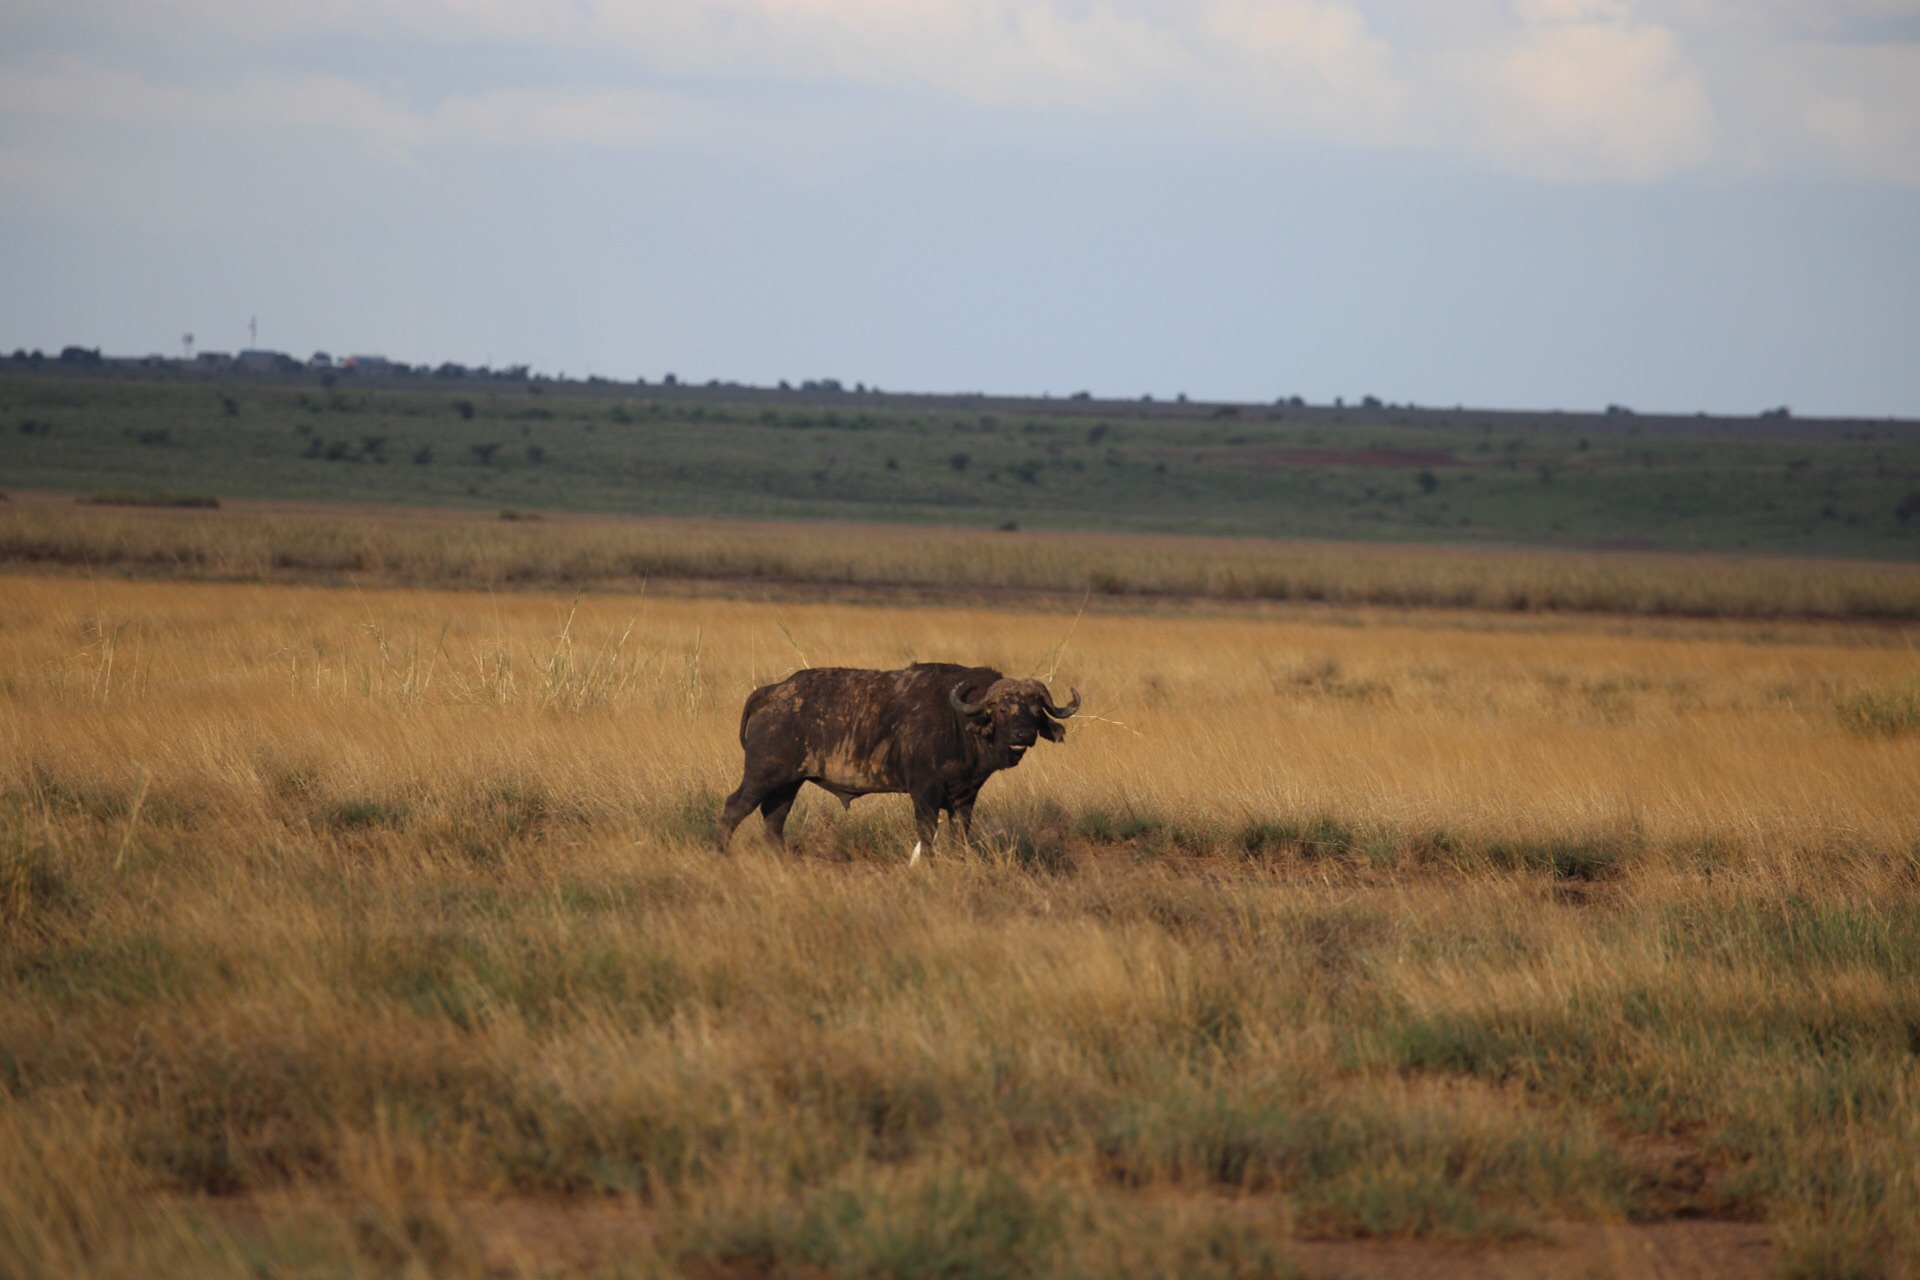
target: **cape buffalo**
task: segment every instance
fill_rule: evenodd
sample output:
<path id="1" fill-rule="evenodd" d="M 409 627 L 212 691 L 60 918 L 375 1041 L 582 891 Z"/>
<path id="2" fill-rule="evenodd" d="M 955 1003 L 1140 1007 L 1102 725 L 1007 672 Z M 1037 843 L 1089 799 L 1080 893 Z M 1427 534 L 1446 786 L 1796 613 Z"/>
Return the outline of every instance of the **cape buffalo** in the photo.
<path id="1" fill-rule="evenodd" d="M 744 703 L 740 734 L 746 757 L 743 781 L 726 800 L 719 821 L 718 847 L 724 851 L 738 823 L 757 805 L 764 819 L 766 840 L 777 851 L 785 849 L 784 825 L 801 784 L 811 782 L 848 804 L 861 795 L 902 792 L 912 798 L 918 836 L 909 865 L 933 844 L 939 811 L 944 809 L 964 840 L 970 832 L 973 804 L 984 782 L 996 771 L 1015 766 L 1040 736 L 1057 743 L 1066 736 L 1061 722 L 1081 707 L 1077 689 L 1066 707 L 1055 706 L 1043 681 L 1008 679 L 993 668 L 924 662 L 896 671 L 811 667 L 753 692 Z"/>

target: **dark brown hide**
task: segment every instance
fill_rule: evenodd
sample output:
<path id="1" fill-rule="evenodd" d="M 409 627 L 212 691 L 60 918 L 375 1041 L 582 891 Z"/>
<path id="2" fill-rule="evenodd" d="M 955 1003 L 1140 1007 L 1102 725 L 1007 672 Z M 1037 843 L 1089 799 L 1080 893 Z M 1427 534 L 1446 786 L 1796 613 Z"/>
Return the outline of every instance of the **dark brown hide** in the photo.
<path id="1" fill-rule="evenodd" d="M 1065 735 L 1058 721 L 1079 709 L 1077 691 L 1068 707 L 1055 706 L 1043 681 L 1008 679 L 992 668 L 918 663 L 896 671 L 838 668 L 807 669 L 753 692 L 744 704 L 740 734 L 746 758 L 742 784 L 726 801 L 719 821 L 719 847 L 724 850 L 739 822 L 756 806 L 762 812 L 769 844 L 784 849 L 784 824 L 801 785 L 811 781 L 848 804 L 861 795 L 902 792 L 912 799 L 921 846 L 931 849 L 941 809 L 966 837 L 977 792 L 995 771 L 1015 766 L 1041 736 L 1058 743 Z"/>

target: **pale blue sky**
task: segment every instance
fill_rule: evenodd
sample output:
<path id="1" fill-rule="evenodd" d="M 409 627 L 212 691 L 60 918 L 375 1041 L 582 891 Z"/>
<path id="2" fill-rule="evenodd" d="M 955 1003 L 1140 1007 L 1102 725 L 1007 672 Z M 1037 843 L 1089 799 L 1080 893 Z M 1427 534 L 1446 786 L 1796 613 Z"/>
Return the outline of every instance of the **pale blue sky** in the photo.
<path id="1" fill-rule="evenodd" d="M 415 362 L 527 362 L 546 372 L 769 382 L 831 376 L 896 389 L 1267 399 L 1279 394 L 1538 407 L 1920 414 L 1920 0 L 1111 0 L 580 0 L 0 1 L 0 350 L 84 343 L 122 354 L 241 348 L 256 315 L 261 345 L 300 354 L 376 352 Z"/>

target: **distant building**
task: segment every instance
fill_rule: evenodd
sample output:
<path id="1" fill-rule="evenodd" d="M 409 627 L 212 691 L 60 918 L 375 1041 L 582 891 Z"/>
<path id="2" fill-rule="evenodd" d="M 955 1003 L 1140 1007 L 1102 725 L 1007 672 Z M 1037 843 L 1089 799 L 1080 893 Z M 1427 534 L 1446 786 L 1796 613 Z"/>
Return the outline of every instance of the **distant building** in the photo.
<path id="1" fill-rule="evenodd" d="M 233 361 L 232 357 L 226 353 L 220 352 L 200 352 L 195 359 L 194 363 L 201 368 L 210 369 L 223 369 L 232 365 Z"/>
<path id="2" fill-rule="evenodd" d="M 342 367 L 366 373 L 378 374 L 392 371 L 395 365 L 385 357 L 378 355 L 351 355 L 340 362 Z"/>
<path id="3" fill-rule="evenodd" d="M 239 370 L 258 372 L 278 372 L 299 368 L 298 362 L 285 353 L 265 349 L 250 348 L 241 351 L 233 360 L 233 366 Z"/>

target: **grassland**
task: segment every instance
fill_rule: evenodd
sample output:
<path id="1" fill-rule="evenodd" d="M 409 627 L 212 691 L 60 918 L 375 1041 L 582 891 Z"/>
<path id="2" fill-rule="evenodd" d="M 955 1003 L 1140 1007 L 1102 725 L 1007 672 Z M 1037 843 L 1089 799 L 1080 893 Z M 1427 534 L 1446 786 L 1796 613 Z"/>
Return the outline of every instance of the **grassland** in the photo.
<path id="1" fill-rule="evenodd" d="M 708 598 L 72 578 L 10 575 L 0 623 L 0 1274 L 54 1276 L 497 1274 L 896 1275 L 1312 1275 L 1319 1241 L 1514 1242 L 1700 1218 L 1763 1222 L 1773 1266 L 1796 1276 L 1908 1275 L 1920 1261 L 1920 803 L 1915 651 L 1886 627 L 1349 610 L 1275 617 L 1223 605 L 1210 616 Z M 735 782 L 737 706 L 747 689 L 804 663 L 890 664 L 953 655 L 1077 685 L 1088 701 L 1065 741 L 987 786 L 976 847 L 906 869 L 911 822 L 902 804 L 801 802 L 790 861 L 754 847 L 752 819 L 727 858 L 709 851 L 717 799 Z"/>
<path id="2" fill-rule="evenodd" d="M 1498 414 L 1367 406 L 1146 406 L 1067 401 L 998 405 L 874 396 L 730 401 L 728 392 L 491 382 L 321 383 L 318 375 L 228 383 L 0 373 L 0 488 L 320 500 L 754 519 L 795 519 L 1277 538 L 1724 551 L 1913 560 L 1920 549 L 1920 426 L 1910 422 L 1819 422 Z"/>
<path id="3" fill-rule="evenodd" d="M 61 495 L 23 494 L 0 506 L 0 565 L 90 575 L 499 589 L 714 590 L 866 596 L 870 598 L 1087 601 L 1095 610 L 1260 605 L 1475 609 L 1534 615 L 1589 613 L 1681 618 L 1824 619 L 1902 623 L 1920 619 L 1920 565 L 1883 562 L 1631 552 L 1586 552 L 935 528 L 901 526 L 563 516 L 463 511 L 234 502 L 213 510 L 161 505 L 97 505 Z"/>

